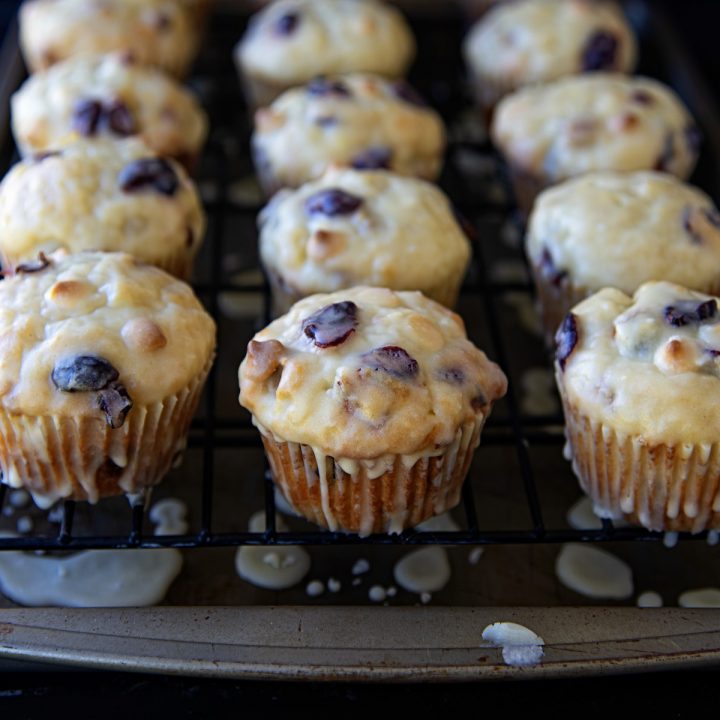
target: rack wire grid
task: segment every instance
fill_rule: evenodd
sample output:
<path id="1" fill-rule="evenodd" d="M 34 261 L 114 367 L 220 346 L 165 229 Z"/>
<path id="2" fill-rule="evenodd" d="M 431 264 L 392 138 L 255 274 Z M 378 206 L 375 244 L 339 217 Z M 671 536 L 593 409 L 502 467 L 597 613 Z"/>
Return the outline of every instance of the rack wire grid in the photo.
<path id="1" fill-rule="evenodd" d="M 199 528 L 182 535 L 157 536 L 144 532 L 147 502 L 124 508 L 124 531 L 75 533 L 77 502 L 63 501 L 58 531 L 0 538 L 0 550 L 73 550 L 97 548 L 217 547 L 243 545 L 423 545 L 432 544 L 455 545 L 661 540 L 664 535 L 635 527 L 619 527 L 604 519 L 601 528 L 576 529 L 548 526 L 543 508 L 543 460 L 538 451 L 549 446 L 558 456 L 565 441 L 561 411 L 533 415 L 522 408 L 520 389 L 523 368 L 551 365 L 551 358 L 539 334 L 527 333 L 520 325 L 516 308 L 529 308 L 533 292 L 522 248 L 523 225 L 512 204 L 501 162 L 487 140 L 465 86 L 459 46 L 467 25 L 458 12 L 441 17 L 411 17 L 420 52 L 410 79 L 442 114 L 450 133 L 445 169 L 440 183 L 462 215 L 473 245 L 472 265 L 461 292 L 460 311 L 469 326 L 469 335 L 507 372 L 510 382 L 506 398 L 498 403 L 485 428 L 462 497 L 465 527 L 458 531 L 420 531 L 412 529 L 396 535 L 377 534 L 366 537 L 316 529 L 285 531 L 277 527 L 273 484 L 268 472 L 248 470 L 257 486 L 263 488 L 266 532 L 226 532 L 217 528 L 213 513 L 218 450 L 248 448 L 262 455 L 261 439 L 244 411 L 227 412 L 228 398 L 237 401 L 236 369 L 249 338 L 269 320 L 270 291 L 259 272 L 256 245 L 255 218 L 263 203 L 252 179 L 249 140 L 251 123 L 231 61 L 232 45 L 243 33 L 247 17 L 234 12 L 223 12 L 212 17 L 208 42 L 190 80 L 209 114 L 212 130 L 197 178 L 210 224 L 194 288 L 212 315 L 218 319 L 218 360 L 210 375 L 199 414 L 192 424 L 188 446 L 201 452 L 201 479 L 197 481 L 201 506 Z M 705 133 L 707 154 L 693 180 L 712 193 L 718 187 L 712 161 L 720 157 L 711 97 L 668 27 L 642 2 L 629 2 L 626 7 L 642 39 L 643 72 L 671 82 L 689 104 Z M 484 453 L 494 447 L 513 448 L 523 487 L 528 521 L 523 528 L 488 529 L 477 519 L 477 494 L 482 502 Z M 0 60 L 11 70 L 6 76 L 4 101 L 23 78 L 15 28 L 8 33 Z M 1 159 L 6 170 L 17 157 L 5 120 Z M 250 324 L 237 325 L 227 318 L 227 307 L 249 307 Z M 0 484 L 0 509 L 7 500 L 8 487 Z M 568 463 L 563 463 L 567 483 L 576 483 Z M 511 278 L 496 271 L 502 266 L 514 268 Z M 221 366 L 229 370 L 221 379 Z M 512 297 L 515 311 L 507 305 Z"/>

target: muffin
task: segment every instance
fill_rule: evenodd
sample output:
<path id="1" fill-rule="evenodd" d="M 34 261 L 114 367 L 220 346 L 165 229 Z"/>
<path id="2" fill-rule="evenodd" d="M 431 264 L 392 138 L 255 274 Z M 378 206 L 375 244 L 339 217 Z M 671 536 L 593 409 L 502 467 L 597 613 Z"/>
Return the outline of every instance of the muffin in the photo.
<path id="1" fill-rule="evenodd" d="M 298 189 L 280 191 L 259 216 L 260 238 L 260 256 L 271 285 L 276 314 L 286 312 L 294 302 L 308 295 L 321 292 L 332 292 L 355 285 L 373 285 L 399 290 L 419 290 L 432 299 L 453 307 L 471 255 L 470 243 L 458 224 L 448 200 L 441 190 L 430 183 L 380 170 L 330 169 L 320 180 L 308 183 Z"/>
<path id="2" fill-rule="evenodd" d="M 556 373 L 563 404 L 574 471 L 600 516 L 627 519 L 654 531 L 698 531 L 720 528 L 720 413 L 720 317 L 717 298 L 665 282 L 647 282 L 631 298 L 613 287 L 604 289 L 573 308 L 558 332 Z"/>
<path id="3" fill-rule="evenodd" d="M 505 95 L 521 87 L 551 81 L 567 75 L 597 71 L 632 72 L 636 61 L 636 40 L 619 7 L 615 3 L 592 0 L 518 0 L 511 3 L 503 3 L 474 25 L 464 41 L 463 50 L 480 106 L 489 111 Z"/>
<path id="4" fill-rule="evenodd" d="M 156 66 L 179 78 L 185 75 L 196 54 L 199 43 L 198 31 L 187 9 L 174 0 L 25 0 L 20 9 L 20 42 L 26 64 L 31 73 L 41 70 L 69 57 L 82 54 L 120 51 L 130 54 L 139 64 Z"/>
<path id="5" fill-rule="evenodd" d="M 305 84 L 318 75 L 359 72 L 377 74 L 390 78 L 402 78 L 416 53 L 414 38 L 402 15 L 397 9 L 375 0 L 278 0 L 253 17 L 245 35 L 235 48 L 234 57 L 250 106 L 255 108 L 266 106 L 287 89 Z"/>
<path id="6" fill-rule="evenodd" d="M 633 171 L 638 170 L 659 170 L 686 179 L 692 172 L 698 155 L 699 132 L 693 120 L 673 91 L 659 82 L 646 78 L 600 73 L 593 73 L 565 78 L 546 85 L 524 88 L 502 100 L 494 115 L 491 131 L 493 141 L 507 161 L 519 206 L 525 213 L 529 212 L 536 195 L 547 186 L 578 175 L 597 170 Z"/>
<path id="7" fill-rule="evenodd" d="M 301 300 L 287 313 L 254 336 L 240 368 L 240 403 L 252 413 L 253 422 L 260 431 L 275 482 L 294 508 L 308 519 L 331 530 L 360 533 L 397 532 L 456 506 L 483 425 L 494 402 L 506 392 L 506 379 L 502 371 L 467 339 L 461 318 L 418 292 L 397 292 L 382 288 L 357 287 L 327 295 L 315 295 Z"/>
<path id="8" fill-rule="evenodd" d="M 21 265 L 0 284 L 0 435 L 0 462 L 4 484 L 28 490 L 41 508 L 62 499 L 95 501 L 106 496 L 138 493 L 162 480 L 185 446 L 187 432 L 214 355 L 215 327 L 188 285 L 151 266 L 141 265 L 130 255 L 118 253 L 82 253 L 65 257 L 60 251 L 49 257 L 41 254 L 37 262 Z"/>
<path id="9" fill-rule="evenodd" d="M 634 173 L 593 173 L 570 180 L 543 192 L 538 198 L 528 223 L 527 254 L 536 287 L 545 330 L 551 338 L 566 313 L 583 298 L 605 287 L 615 287 L 630 295 L 642 284 L 651 280 L 666 280 L 714 295 L 720 294 L 720 213 L 705 193 L 665 173 L 641 171 Z"/>
<path id="10" fill-rule="evenodd" d="M 268 195 L 282 187 L 295 187 L 321 176 L 328 166 L 333 164 L 353 167 L 357 169 L 388 169 L 398 173 L 433 180 L 439 175 L 445 144 L 445 134 L 442 121 L 436 112 L 422 103 L 415 92 L 404 82 L 391 82 L 376 76 L 364 75 L 349 75 L 340 77 L 317 78 L 307 86 L 287 91 L 268 108 L 259 110 L 255 116 L 255 131 L 252 137 L 252 150 L 260 181 Z"/>
<path id="11" fill-rule="evenodd" d="M 175 161 L 160 158 L 138 139 L 85 141 L 57 151 L 29 157 L 12 168 L 0 184 L 0 252 L 3 268 L 34 259 L 40 251 L 47 253 L 59 248 L 74 252 L 89 250 L 124 251 L 182 278 L 190 277 L 193 261 L 204 237 L 205 219 L 196 188 L 184 171 Z"/>
<path id="12" fill-rule="evenodd" d="M 138 134 L 151 149 L 160 155 L 177 159 L 189 169 L 194 166 L 207 136 L 208 124 L 206 115 L 192 94 L 158 69 L 139 65 L 126 55 L 115 53 L 72 57 L 30 77 L 12 97 L 11 112 L 14 137 L 21 153 L 25 155 L 57 149 L 83 138 L 106 136 L 120 138 Z"/>

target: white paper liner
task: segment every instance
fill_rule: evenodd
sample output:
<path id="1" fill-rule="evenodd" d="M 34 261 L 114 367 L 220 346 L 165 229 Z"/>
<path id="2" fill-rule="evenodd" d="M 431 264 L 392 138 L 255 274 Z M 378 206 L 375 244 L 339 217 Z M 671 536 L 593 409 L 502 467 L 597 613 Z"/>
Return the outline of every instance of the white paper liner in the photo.
<path id="1" fill-rule="evenodd" d="M 562 389 L 562 378 L 558 375 L 566 421 L 566 431 L 572 454 L 572 466 L 582 488 L 591 498 L 599 515 L 610 518 L 622 518 L 656 531 L 685 531 L 695 533 L 720 527 L 720 443 L 696 444 L 689 443 L 651 445 L 642 436 L 622 434 L 585 414 L 569 403 Z"/>
<path id="2" fill-rule="evenodd" d="M 3 482 L 11 486 L 28 490 L 39 507 L 49 507 L 60 499 L 88 500 L 93 504 L 103 497 L 125 493 L 136 493 L 161 481 L 171 467 L 176 454 L 184 451 L 188 430 L 213 360 L 212 358 L 199 374 L 180 392 L 148 406 L 134 405 L 120 428 L 111 430 L 99 408 L 96 414 L 76 417 L 55 415 L 33 416 L 11 413 L 0 406 L 0 465 L 3 471 Z"/>
<path id="3" fill-rule="evenodd" d="M 254 420 L 260 431 L 274 479 L 287 499 L 300 514 L 319 525 L 333 531 L 356 532 L 363 536 L 376 532 L 398 533 L 431 517 L 449 510 L 458 504 L 463 483 L 479 440 L 486 415 L 481 414 L 459 428 L 452 443 L 448 446 L 411 455 L 389 455 L 369 460 L 336 459 L 311 446 L 283 441 L 275 437 Z"/>

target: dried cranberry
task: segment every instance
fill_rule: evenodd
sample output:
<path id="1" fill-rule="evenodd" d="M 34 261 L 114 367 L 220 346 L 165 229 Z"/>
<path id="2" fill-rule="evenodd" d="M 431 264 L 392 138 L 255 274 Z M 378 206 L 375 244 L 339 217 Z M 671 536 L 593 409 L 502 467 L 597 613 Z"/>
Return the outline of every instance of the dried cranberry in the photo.
<path id="1" fill-rule="evenodd" d="M 178 178 L 171 164 L 163 158 L 143 158 L 134 161 L 125 166 L 118 175 L 118 182 L 122 190 L 126 192 L 135 192 L 150 189 L 168 196 L 173 196 L 179 186 Z"/>
<path id="2" fill-rule="evenodd" d="M 631 101 L 639 104 L 648 106 L 654 104 L 654 98 L 651 93 L 645 90 L 641 89 L 637 89 L 632 92 L 630 97 Z"/>
<path id="3" fill-rule="evenodd" d="M 395 96 L 410 104 L 420 107 L 427 107 L 427 103 L 414 88 L 404 81 L 401 81 L 393 84 L 392 89 Z"/>
<path id="4" fill-rule="evenodd" d="M 672 162 L 674 155 L 674 140 L 672 132 L 668 132 L 666 135 L 662 152 L 655 165 L 654 169 L 658 171 L 668 171 L 671 162 Z"/>
<path id="5" fill-rule="evenodd" d="M 116 429 L 122 426 L 128 413 L 133 406 L 133 402 L 124 386 L 119 383 L 113 382 L 105 388 L 101 389 L 97 396 L 98 407 L 105 413 L 107 423 L 111 428 Z"/>
<path id="6" fill-rule="evenodd" d="M 105 105 L 97 100 L 85 99 L 77 102 L 74 109 L 72 125 L 74 130 L 86 137 L 94 136 L 99 131 L 105 129 L 121 136 L 127 136 L 133 134 L 136 130 L 135 121 L 128 107 L 121 100 L 114 100 Z"/>
<path id="7" fill-rule="evenodd" d="M 351 97 L 351 92 L 341 80 L 330 80 L 322 76 L 315 78 L 308 84 L 306 90 L 310 95 L 322 97 L 328 96 Z"/>
<path id="8" fill-rule="evenodd" d="M 556 358 L 561 368 L 564 372 L 567 360 L 572 353 L 576 346 L 578 341 L 578 334 L 576 317 L 571 311 L 565 317 L 556 335 Z"/>
<path id="9" fill-rule="evenodd" d="M 299 14 L 293 12 L 289 12 L 281 16 L 274 24 L 274 31 L 277 35 L 284 36 L 291 35 L 295 30 L 299 22 L 300 18 Z"/>
<path id="10" fill-rule="evenodd" d="M 396 346 L 384 346 L 372 350 L 362 355 L 360 359 L 362 367 L 368 368 L 377 372 L 381 371 L 402 379 L 415 377 L 418 373 L 419 369 L 417 361 L 408 354 L 403 348 Z"/>
<path id="11" fill-rule="evenodd" d="M 96 134 L 103 111 L 102 105 L 98 100 L 84 99 L 76 103 L 73 110 L 72 127 L 75 131 L 84 136 L 89 137 Z"/>
<path id="12" fill-rule="evenodd" d="M 551 254 L 547 248 L 543 248 L 540 260 L 540 268 L 543 275 L 554 287 L 559 288 L 566 279 L 568 275 L 568 271 L 558 269 L 555 264 Z"/>
<path id="13" fill-rule="evenodd" d="M 302 329 L 306 336 L 312 339 L 317 347 L 326 348 L 342 344 L 354 331 L 358 324 L 357 313 L 358 307 L 351 301 L 345 301 L 325 306 L 304 320 L 302 324 Z"/>
<path id="14" fill-rule="evenodd" d="M 309 215 L 320 214 L 331 217 L 352 214 L 362 205 L 363 199 L 339 189 L 335 188 L 331 188 L 317 192 L 306 199 L 304 206 L 305 210 Z"/>
<path id="15" fill-rule="evenodd" d="M 614 35 L 605 31 L 597 31 L 588 39 L 582 52 L 582 70 L 586 72 L 612 69 L 614 67 L 618 46 L 618 40 Z"/>
<path id="16" fill-rule="evenodd" d="M 117 135 L 126 136 L 133 134 L 136 130 L 135 122 L 132 114 L 127 106 L 119 100 L 115 100 L 109 105 L 104 108 L 104 112 L 105 120 L 109 129 Z"/>
<path id="17" fill-rule="evenodd" d="M 51 374 L 52 381 L 59 390 L 66 392 L 80 392 L 100 390 L 119 378 L 119 372 L 104 358 L 92 355 L 79 355 L 62 359 L 55 366 Z"/>
<path id="18" fill-rule="evenodd" d="M 353 168 L 361 170 L 370 169 L 389 169 L 392 153 L 390 149 L 386 147 L 373 147 L 361 152 L 352 159 L 351 164 Z"/>
<path id="19" fill-rule="evenodd" d="M 667 306 L 664 310 L 664 317 L 666 322 L 670 325 L 676 327 L 680 327 L 691 324 L 701 323 L 707 320 L 714 319 L 717 313 L 717 305 L 716 300 L 711 299 L 698 304 L 691 300 L 686 300 L 678 301 L 675 305 Z"/>
<path id="20" fill-rule="evenodd" d="M 15 273 L 33 273 L 41 271 L 50 265 L 50 261 L 43 252 L 39 252 L 37 261 L 19 264 L 15 269 Z"/>

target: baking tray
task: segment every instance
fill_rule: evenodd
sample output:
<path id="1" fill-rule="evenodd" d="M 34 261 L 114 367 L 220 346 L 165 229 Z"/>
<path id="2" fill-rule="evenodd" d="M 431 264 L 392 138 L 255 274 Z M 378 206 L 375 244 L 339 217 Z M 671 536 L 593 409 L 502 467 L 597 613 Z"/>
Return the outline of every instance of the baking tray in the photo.
<path id="1" fill-rule="evenodd" d="M 24 662 L 228 676 L 379 680 L 429 680 L 551 676 L 709 664 L 720 659 L 720 612 L 669 608 L 654 610 L 592 604 L 558 584 L 553 569 L 560 541 L 597 541 L 632 564 L 637 592 L 654 588 L 671 605 L 683 589 L 712 584 L 720 569 L 717 551 L 698 538 L 668 550 L 657 534 L 605 524 L 601 529 L 580 531 L 568 527 L 564 512 L 580 495 L 568 464 L 562 457 L 562 421 L 551 393 L 540 409 L 528 406 L 527 370 L 549 372 L 549 360 L 539 337 L 532 332 L 532 295 L 519 243 L 521 232 L 503 183 L 501 166 L 479 131 L 464 89 L 458 47 L 465 23 L 445 2 L 411 13 L 421 52 L 411 79 L 444 115 L 452 137 L 442 184 L 475 230 L 475 259 L 459 305 L 472 339 L 503 365 L 511 380 L 512 395 L 497 406 L 487 426 L 456 518 L 461 531 L 358 538 L 321 532 L 298 520 L 288 532 L 246 533 L 248 515 L 264 507 L 274 517 L 259 438 L 237 403 L 236 371 L 248 339 L 264 322 L 267 294 L 257 269 L 254 217 L 259 205 L 248 153 L 249 123 L 230 60 L 230 49 L 244 29 L 246 15 L 236 6 L 220 6 L 210 25 L 210 38 L 190 81 L 211 115 L 212 135 L 198 177 L 211 224 L 194 286 L 219 323 L 220 350 L 216 369 L 193 428 L 185 464 L 156 489 L 155 497 L 181 497 L 189 506 L 191 531 L 184 537 L 157 538 L 144 531 L 143 508 L 130 510 L 121 498 L 96 505 L 66 504 L 59 528 L 34 511 L 35 534 L 0 542 L 0 548 L 185 547 L 185 568 L 160 607 L 134 610 L 19 609 L 4 601 L 0 621 L 0 657 Z M 628 2 L 627 9 L 642 37 L 642 72 L 666 80 L 678 90 L 700 122 L 706 142 L 694 182 L 719 197 L 720 138 L 714 101 L 667 24 L 647 2 Z M 277 593 L 244 584 L 233 571 L 234 546 L 245 543 L 308 544 L 314 563 L 308 579 L 339 577 L 344 591 L 310 599 L 302 587 Z M 369 584 L 392 584 L 392 564 L 411 544 L 449 543 L 453 580 L 424 607 L 415 595 L 400 591 L 388 607 L 368 607 Z M 531 627 L 547 641 L 542 665 L 511 669 L 480 637 L 483 627 L 497 620 L 513 620 Z M 2 107 L 24 76 L 14 29 L 0 51 Z M 0 160 L 6 168 L 14 156 L 5 113 L 0 116 Z M 371 561 L 371 576 L 353 587 L 351 567 L 359 556 Z M 490 545 L 477 565 L 468 564 L 468 545 Z"/>

